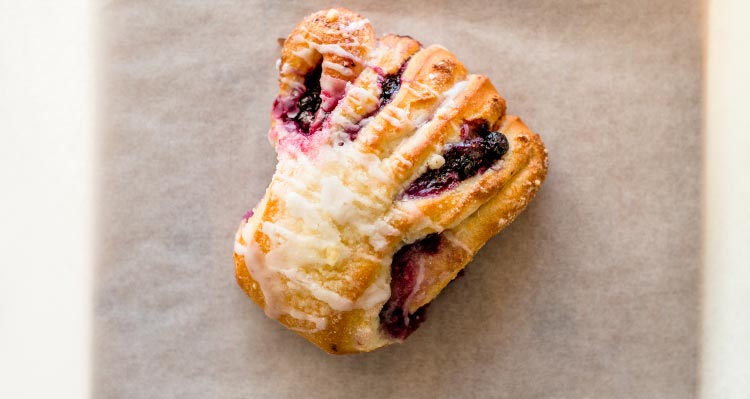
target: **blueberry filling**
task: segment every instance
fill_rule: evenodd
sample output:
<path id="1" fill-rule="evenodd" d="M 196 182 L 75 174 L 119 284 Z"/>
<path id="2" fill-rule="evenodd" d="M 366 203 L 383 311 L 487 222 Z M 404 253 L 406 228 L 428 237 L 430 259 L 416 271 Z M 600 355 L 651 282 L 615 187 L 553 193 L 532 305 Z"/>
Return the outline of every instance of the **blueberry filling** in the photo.
<path id="1" fill-rule="evenodd" d="M 401 84 L 401 78 L 409 60 L 406 60 L 402 65 L 397 73 L 388 75 L 384 75 L 384 72 L 379 67 L 375 67 L 377 72 L 379 75 L 378 80 L 381 90 L 377 109 L 364 116 L 362 120 L 369 118 L 378 113 L 386 105 L 391 101 L 400 88 Z M 362 127 L 363 126 L 357 125 L 346 130 L 352 141 L 356 140 L 358 134 Z"/>
<path id="2" fill-rule="evenodd" d="M 310 126 L 313 122 L 316 114 L 321 104 L 321 99 L 320 94 L 321 90 L 320 81 L 322 73 L 322 66 L 320 63 L 314 70 L 305 77 L 305 91 L 298 102 L 298 107 L 299 111 L 296 116 L 292 119 L 300 129 L 302 134 L 310 134 Z"/>
<path id="3" fill-rule="evenodd" d="M 388 104 L 399 89 L 401 84 L 401 75 L 399 72 L 398 74 L 386 75 L 383 79 L 381 86 L 380 102 L 379 102 L 381 109 L 384 105 Z"/>
<path id="4" fill-rule="evenodd" d="M 378 111 L 379 110 L 389 103 L 400 88 L 401 84 L 401 79 L 410 59 L 407 59 L 401 66 L 397 72 L 398 73 L 382 76 L 380 77 L 381 91 L 379 105 Z"/>
<path id="5" fill-rule="evenodd" d="M 478 174 L 483 173 L 507 152 L 509 148 L 508 140 L 502 133 L 490 131 L 486 121 L 477 122 L 471 121 L 462 125 L 461 134 L 464 141 L 448 145 L 443 155 L 445 162 L 440 168 L 428 170 L 409 185 L 404 192 L 404 196 L 411 198 L 428 196 L 440 193 L 448 189 L 455 188 L 460 182 Z"/>
<path id="6" fill-rule="evenodd" d="M 408 337 L 425 319 L 425 315 L 428 304 L 421 307 L 413 313 L 409 313 L 406 307 L 407 301 L 417 287 L 419 271 L 419 258 L 426 254 L 434 254 L 438 252 L 442 245 L 440 234 L 433 233 L 411 244 L 405 245 L 394 255 L 391 267 L 391 296 L 381 311 L 379 317 L 382 328 L 391 337 L 402 340 Z"/>

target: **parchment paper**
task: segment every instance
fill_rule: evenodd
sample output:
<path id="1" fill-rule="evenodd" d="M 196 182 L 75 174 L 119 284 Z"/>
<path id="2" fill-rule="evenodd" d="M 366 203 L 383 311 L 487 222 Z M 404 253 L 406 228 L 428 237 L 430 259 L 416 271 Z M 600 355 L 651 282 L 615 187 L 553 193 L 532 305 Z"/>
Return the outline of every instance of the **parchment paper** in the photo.
<path id="1" fill-rule="evenodd" d="M 696 396 L 699 328 L 700 238 L 701 7 L 698 1 L 387 1 L 346 3 L 371 21 L 378 35 L 390 32 L 412 35 L 426 45 L 440 43 L 455 53 L 472 72 L 488 74 L 515 113 L 542 135 L 550 154 L 550 173 L 540 193 L 524 214 L 483 248 L 462 278 L 452 283 L 430 307 L 426 323 L 404 343 L 364 355 L 331 357 L 265 316 L 234 283 L 232 254 L 233 235 L 243 213 L 261 197 L 275 167 L 275 155 L 267 140 L 270 107 L 276 94 L 277 37 L 285 37 L 305 14 L 336 4 L 259 1 L 122 1 L 100 2 L 101 79 L 98 236 L 94 328 L 94 395 L 98 398 L 468 398 L 688 398 Z"/>

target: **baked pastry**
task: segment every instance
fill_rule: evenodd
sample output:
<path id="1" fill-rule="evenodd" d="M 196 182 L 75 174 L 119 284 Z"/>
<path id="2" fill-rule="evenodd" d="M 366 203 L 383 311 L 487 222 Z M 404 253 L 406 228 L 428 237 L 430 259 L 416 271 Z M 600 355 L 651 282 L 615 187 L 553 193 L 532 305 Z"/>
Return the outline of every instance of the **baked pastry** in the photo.
<path id="1" fill-rule="evenodd" d="M 461 271 L 488 239 L 512 222 L 535 195 L 545 177 L 548 159 L 542 141 L 515 116 L 505 115 L 506 104 L 486 76 L 467 74 L 466 68 L 445 48 L 438 46 L 422 47 L 420 43 L 407 36 L 386 35 L 376 40 L 369 21 L 344 8 L 319 11 L 305 18 L 284 42 L 278 67 L 280 92 L 273 105 L 269 137 L 278 154 L 278 166 L 262 201 L 243 218 L 236 236 L 234 255 L 237 281 L 244 291 L 270 316 L 328 352 L 340 354 L 368 351 L 405 339 L 423 320 L 426 306 Z"/>

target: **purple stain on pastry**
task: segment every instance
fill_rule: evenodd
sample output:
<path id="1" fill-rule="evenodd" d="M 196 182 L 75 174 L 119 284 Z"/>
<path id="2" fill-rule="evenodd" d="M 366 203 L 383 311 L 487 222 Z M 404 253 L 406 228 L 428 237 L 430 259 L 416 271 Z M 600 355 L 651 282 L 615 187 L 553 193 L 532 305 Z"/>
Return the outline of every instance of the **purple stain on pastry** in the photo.
<path id="1" fill-rule="evenodd" d="M 427 254 L 436 254 L 442 246 L 442 240 L 439 234 L 433 233 L 411 244 L 405 245 L 394 255 L 391 267 L 391 296 L 384 306 L 379 315 L 382 328 L 390 336 L 396 339 L 406 339 L 425 319 L 425 315 L 428 304 L 421 307 L 413 313 L 409 313 L 407 307 L 407 300 L 417 288 L 420 258 Z"/>
<path id="2" fill-rule="evenodd" d="M 246 212 L 243 217 L 244 222 L 246 222 L 254 215 L 254 211 L 253 210 L 249 210 L 251 211 Z"/>
<path id="3" fill-rule="evenodd" d="M 358 133 L 359 133 L 362 127 L 361 125 L 354 125 L 356 126 L 350 128 L 346 128 L 345 130 L 348 135 L 350 140 L 353 141 L 358 137 Z M 343 143 L 339 144 L 343 146 Z"/>
<path id="4" fill-rule="evenodd" d="M 409 185 L 404 192 L 404 197 L 413 198 L 431 196 L 456 187 L 460 182 L 478 174 L 484 173 L 488 169 L 508 151 L 509 145 L 507 138 L 501 132 L 491 132 L 486 121 L 477 122 L 471 121 L 463 124 L 461 128 L 461 136 L 464 141 L 448 145 L 443 155 L 445 162 L 440 168 L 428 170 Z"/>

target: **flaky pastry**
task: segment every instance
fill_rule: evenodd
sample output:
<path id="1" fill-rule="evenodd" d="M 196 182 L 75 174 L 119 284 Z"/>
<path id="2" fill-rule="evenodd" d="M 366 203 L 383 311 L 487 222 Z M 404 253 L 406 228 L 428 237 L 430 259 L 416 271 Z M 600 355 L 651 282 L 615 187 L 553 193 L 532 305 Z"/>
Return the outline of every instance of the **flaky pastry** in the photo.
<path id="1" fill-rule="evenodd" d="M 276 171 L 260 203 L 244 217 L 236 234 L 234 256 L 237 281 L 242 288 L 267 314 L 328 352 L 338 354 L 368 351 L 405 339 L 422 322 L 427 304 L 461 271 L 488 239 L 510 224 L 536 194 L 547 173 L 547 157 L 543 142 L 516 116 L 505 115 L 506 104 L 486 76 L 469 74 L 453 54 L 441 46 L 422 47 L 420 43 L 407 36 L 386 35 L 377 39 L 368 20 L 348 10 L 338 8 L 317 12 L 304 19 L 285 40 L 279 64 L 279 93 L 273 105 L 269 138 L 279 156 Z"/>

